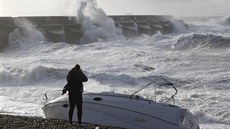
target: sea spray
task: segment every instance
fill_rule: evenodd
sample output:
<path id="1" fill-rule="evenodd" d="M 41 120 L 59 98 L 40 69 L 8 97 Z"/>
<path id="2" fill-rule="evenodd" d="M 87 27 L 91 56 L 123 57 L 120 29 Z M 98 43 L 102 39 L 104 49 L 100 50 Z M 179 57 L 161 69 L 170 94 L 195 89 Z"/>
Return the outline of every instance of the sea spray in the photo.
<path id="1" fill-rule="evenodd" d="M 82 25 L 83 36 L 81 40 L 82 43 L 89 43 L 98 41 L 103 40 L 109 40 L 113 39 L 122 38 L 122 32 L 116 28 L 113 20 L 107 16 L 103 10 L 97 7 L 97 4 L 95 0 L 87 0 L 89 1 L 85 1 L 77 2 L 77 4 L 81 3 L 80 4 L 79 8 L 77 10 L 77 14 L 76 18 L 78 22 Z"/>
<path id="2" fill-rule="evenodd" d="M 14 20 L 15 24 L 18 28 L 16 28 L 10 33 L 9 34 L 9 41 L 8 50 L 12 48 L 17 48 L 21 46 L 21 44 L 24 44 L 24 48 L 26 49 L 32 47 L 29 45 L 36 47 L 35 43 L 39 44 L 45 42 L 46 40 L 46 38 L 42 31 L 42 30 L 39 29 L 35 23 L 33 23 L 27 19 L 25 18 L 19 18 Z"/>
<path id="3" fill-rule="evenodd" d="M 32 23 L 32 22 L 25 18 L 19 18 L 21 19 L 16 19 L 15 21 L 15 25 L 19 27 L 19 31 L 21 32 L 20 35 L 21 33 L 20 37 L 23 37 L 31 39 L 37 41 L 44 41 L 46 39 L 44 35 L 41 31 L 42 30 L 37 29 L 36 26 L 37 28 L 36 24 Z M 17 38 L 19 38 L 18 36 Z"/>

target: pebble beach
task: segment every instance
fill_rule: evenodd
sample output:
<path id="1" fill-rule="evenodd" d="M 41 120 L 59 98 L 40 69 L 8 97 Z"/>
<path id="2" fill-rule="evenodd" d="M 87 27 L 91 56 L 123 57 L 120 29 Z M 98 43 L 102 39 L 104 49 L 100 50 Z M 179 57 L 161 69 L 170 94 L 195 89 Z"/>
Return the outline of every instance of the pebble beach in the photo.
<path id="1" fill-rule="evenodd" d="M 122 128 L 115 127 L 111 127 L 103 125 L 99 125 L 87 123 L 83 123 L 84 125 L 85 126 L 80 126 L 75 122 L 73 122 L 72 126 L 67 120 L 51 119 L 45 119 L 41 117 L 31 117 L 23 116 L 5 115 L 0 115 L 0 129 L 65 129 L 63 128 L 70 129 L 108 129 L 120 129 Z"/>

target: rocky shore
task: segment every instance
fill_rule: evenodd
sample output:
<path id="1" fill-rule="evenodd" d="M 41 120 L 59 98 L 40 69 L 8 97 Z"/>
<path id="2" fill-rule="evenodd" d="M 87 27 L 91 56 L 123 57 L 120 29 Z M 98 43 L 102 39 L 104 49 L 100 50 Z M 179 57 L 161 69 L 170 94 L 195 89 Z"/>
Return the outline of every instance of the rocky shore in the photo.
<path id="1" fill-rule="evenodd" d="M 85 126 L 80 126 L 76 123 L 74 121 L 72 125 L 70 125 L 68 121 L 64 120 L 54 119 L 46 119 L 39 117 L 30 117 L 22 116 L 4 115 L 0 115 L 0 129 L 66 129 L 88 129 L 121 129 L 121 128 L 105 126 L 106 125 L 99 125 L 87 123 L 83 123 L 84 125 Z"/>

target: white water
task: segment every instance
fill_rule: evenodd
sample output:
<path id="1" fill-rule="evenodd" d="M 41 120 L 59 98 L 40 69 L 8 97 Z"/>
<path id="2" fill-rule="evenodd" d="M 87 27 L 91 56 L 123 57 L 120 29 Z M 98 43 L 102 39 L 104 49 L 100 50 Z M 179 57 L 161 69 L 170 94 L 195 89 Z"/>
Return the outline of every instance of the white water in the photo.
<path id="1" fill-rule="evenodd" d="M 93 25 L 89 30 L 97 30 L 97 32 L 103 32 L 103 36 L 93 33 L 86 35 L 94 37 L 90 42 L 83 40 L 80 45 L 62 43 L 64 42 L 55 43 L 43 41 L 43 37 L 39 31 L 33 29 L 25 30 L 37 33 L 32 36 L 22 36 L 18 30 L 11 33 L 10 38 L 10 45 L 0 53 L 0 113 L 28 116 L 44 116 L 42 109 L 44 102 L 42 98 L 44 93 L 56 90 L 61 90 L 66 83 L 65 77 L 68 72 L 76 63 L 80 64 L 84 72 L 90 80 L 84 84 L 84 90 L 88 92 L 92 92 L 111 91 L 120 93 L 131 94 L 135 91 L 143 86 L 148 82 L 142 79 L 157 76 L 162 76 L 171 79 L 179 91 L 178 95 L 175 97 L 177 105 L 188 109 L 198 117 L 202 129 L 230 129 L 230 64 L 229 60 L 230 56 L 230 26 L 227 24 L 228 18 L 210 18 L 208 19 L 188 19 L 184 20 L 188 25 L 187 29 L 182 22 L 173 21 L 175 27 L 173 33 L 166 35 L 158 34 L 151 36 L 145 35 L 128 39 L 124 38 L 115 28 L 112 29 L 105 26 L 101 28 L 96 28 Z M 154 99 L 154 87 L 150 87 L 139 93 L 147 98 Z M 112 24 L 109 19 L 105 24 Z M 146 66 L 153 69 L 146 70 Z M 89 43 L 85 45 L 84 41 Z"/>

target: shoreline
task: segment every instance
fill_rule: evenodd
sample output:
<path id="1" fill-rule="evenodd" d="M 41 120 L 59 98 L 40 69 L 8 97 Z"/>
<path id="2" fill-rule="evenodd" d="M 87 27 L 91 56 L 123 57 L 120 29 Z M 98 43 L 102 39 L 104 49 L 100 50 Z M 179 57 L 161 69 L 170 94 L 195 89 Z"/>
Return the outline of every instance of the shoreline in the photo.
<path id="1" fill-rule="evenodd" d="M 71 129 L 80 129 L 78 128 L 85 129 L 123 129 L 121 128 L 108 126 L 95 124 L 87 123 L 82 123 L 86 125 L 84 126 L 79 126 L 76 121 L 75 123 L 74 121 L 72 125 L 70 125 L 68 120 L 52 119 L 48 119 L 40 117 L 21 116 L 10 115 L 0 114 L 0 129 L 14 129 L 12 128 L 19 129 L 62 129 L 66 128 Z"/>

